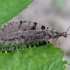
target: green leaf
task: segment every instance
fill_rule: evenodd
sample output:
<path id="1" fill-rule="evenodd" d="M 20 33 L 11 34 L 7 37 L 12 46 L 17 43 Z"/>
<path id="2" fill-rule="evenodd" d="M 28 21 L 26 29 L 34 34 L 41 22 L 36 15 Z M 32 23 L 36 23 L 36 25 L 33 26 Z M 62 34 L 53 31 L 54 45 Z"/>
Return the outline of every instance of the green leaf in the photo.
<path id="1" fill-rule="evenodd" d="M 64 57 L 64 52 L 58 48 L 54 47 L 54 45 L 50 44 L 48 45 L 46 45 L 41 47 L 37 47 L 26 49 L 24 51 L 24 48 L 20 50 L 12 52 L 13 53 L 8 53 L 6 54 L 0 53 L 0 70 L 66 70 L 66 66 L 68 62 L 66 61 L 62 61 L 63 55 Z"/>
<path id="2" fill-rule="evenodd" d="M 8 21 L 17 15 L 30 4 L 33 0 L 0 0 L 0 26 L 3 22 L 4 23 Z"/>

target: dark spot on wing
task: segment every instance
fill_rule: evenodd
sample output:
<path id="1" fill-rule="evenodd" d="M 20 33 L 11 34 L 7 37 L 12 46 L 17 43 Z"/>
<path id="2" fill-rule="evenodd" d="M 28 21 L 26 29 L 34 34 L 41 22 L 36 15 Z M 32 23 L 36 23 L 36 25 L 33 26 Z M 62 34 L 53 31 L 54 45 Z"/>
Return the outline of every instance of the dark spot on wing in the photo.
<path id="1" fill-rule="evenodd" d="M 2 51 L 2 53 L 5 53 L 5 51 Z"/>
<path id="2" fill-rule="evenodd" d="M 46 41 L 42 41 L 42 45 L 46 45 L 47 44 Z"/>
<path id="3" fill-rule="evenodd" d="M 7 39 L 10 41 L 12 41 L 16 39 L 14 38 L 10 38 L 12 39 Z M 6 40 L 6 41 L 7 41 L 7 40 Z"/>
<path id="4" fill-rule="evenodd" d="M 2 53 L 5 53 L 6 49 L 5 47 L 3 48 L 2 46 Z"/>
<path id="5" fill-rule="evenodd" d="M 46 28 L 49 29 L 49 27 Z"/>
<path id="6" fill-rule="evenodd" d="M 34 47 L 33 43 L 32 45 L 31 43 L 31 48 Z"/>
<path id="7" fill-rule="evenodd" d="M 26 31 L 26 29 L 22 30 L 25 31 Z"/>
<path id="8" fill-rule="evenodd" d="M 45 26 L 42 25 L 41 28 L 43 31 L 45 28 Z"/>
<path id="9" fill-rule="evenodd" d="M 35 30 L 37 25 L 37 23 L 35 21 L 31 29 L 31 30 Z"/>
<path id="10" fill-rule="evenodd" d="M 21 26 L 23 22 L 21 21 L 20 20 L 19 28 L 21 28 Z"/>
<path id="11" fill-rule="evenodd" d="M 26 48 L 29 48 L 29 46 L 30 45 L 26 44 Z"/>
<path id="12" fill-rule="evenodd" d="M 7 41 L 7 39 L 3 40 L 6 41 Z"/>
<path id="13" fill-rule="evenodd" d="M 3 25 L 5 29 L 6 26 L 7 25 Z"/>
<path id="14" fill-rule="evenodd" d="M 52 30 L 54 30 L 53 28 Z"/>
<path id="15" fill-rule="evenodd" d="M 4 28 L 2 28 L 2 31 L 4 31 Z"/>
<path id="16" fill-rule="evenodd" d="M 48 41 L 47 43 L 49 44 L 51 42 Z"/>
<path id="17" fill-rule="evenodd" d="M 20 46 L 16 47 L 19 49 L 22 47 Z"/>
<path id="18" fill-rule="evenodd" d="M 36 44 L 36 47 L 38 47 L 38 44 Z"/>
<path id="19" fill-rule="evenodd" d="M 34 26 L 37 26 L 37 24 L 38 23 L 34 22 Z"/>
<path id="20" fill-rule="evenodd" d="M 55 38 L 51 35 L 49 35 L 49 39 L 51 38 Z"/>
<path id="21" fill-rule="evenodd" d="M 35 30 L 36 28 L 34 25 L 31 29 L 31 30 Z"/>
<path id="22" fill-rule="evenodd" d="M 22 25 L 22 23 L 24 22 L 20 21 L 20 25 Z"/>
<path id="23" fill-rule="evenodd" d="M 42 46 L 47 44 L 47 42 L 45 41 L 40 42 L 39 40 L 39 46 Z M 38 46 L 38 45 L 37 44 L 37 46 Z"/>
<path id="24" fill-rule="evenodd" d="M 12 24 L 10 21 L 9 24 Z"/>
<path id="25" fill-rule="evenodd" d="M 39 46 L 42 46 L 42 44 L 39 40 Z"/>
<path id="26" fill-rule="evenodd" d="M 21 37 L 23 40 L 25 38 L 22 34 Z"/>

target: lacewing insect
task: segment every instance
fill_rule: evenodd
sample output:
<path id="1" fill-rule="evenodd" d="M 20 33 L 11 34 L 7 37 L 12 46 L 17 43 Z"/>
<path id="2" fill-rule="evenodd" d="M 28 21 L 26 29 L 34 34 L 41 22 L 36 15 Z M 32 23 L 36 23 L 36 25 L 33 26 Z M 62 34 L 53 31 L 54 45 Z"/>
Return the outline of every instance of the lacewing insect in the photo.
<path id="1" fill-rule="evenodd" d="M 67 35 L 70 35 L 66 33 L 68 32 L 68 31 L 70 27 L 70 25 L 66 32 L 63 32 L 61 33 L 51 28 L 45 26 L 41 24 L 36 23 L 38 22 L 25 21 L 21 21 L 19 22 L 10 22 L 1 26 L 0 29 L 0 49 L 2 52 L 3 53 L 8 52 L 9 53 L 15 50 L 17 50 L 23 47 L 21 46 L 24 45 L 25 45 L 24 49 L 27 48 L 36 46 L 36 47 L 44 45 L 50 43 L 52 39 L 54 39 L 58 38 L 62 36 L 67 38 Z"/>

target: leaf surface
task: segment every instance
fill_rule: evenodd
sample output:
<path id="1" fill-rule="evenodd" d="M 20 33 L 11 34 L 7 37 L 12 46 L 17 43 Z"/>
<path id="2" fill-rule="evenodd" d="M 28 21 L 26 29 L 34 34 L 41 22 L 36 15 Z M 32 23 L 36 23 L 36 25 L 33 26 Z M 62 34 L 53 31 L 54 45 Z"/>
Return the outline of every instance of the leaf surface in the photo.
<path id="1" fill-rule="evenodd" d="M 15 51 L 11 53 L 5 53 L 7 54 L 0 53 L 0 70 L 66 70 L 66 66 L 68 62 L 66 61 L 62 61 L 63 55 L 64 57 L 64 52 L 58 48 L 54 47 L 55 46 L 50 44 L 48 45 L 44 45 L 46 46 L 32 48 L 26 49 L 22 48 L 21 50 Z"/>
<path id="2" fill-rule="evenodd" d="M 26 8 L 27 8 L 27 6 L 34 0 L 0 0 L 0 25 L 8 21 L 19 14 L 20 12 Z"/>

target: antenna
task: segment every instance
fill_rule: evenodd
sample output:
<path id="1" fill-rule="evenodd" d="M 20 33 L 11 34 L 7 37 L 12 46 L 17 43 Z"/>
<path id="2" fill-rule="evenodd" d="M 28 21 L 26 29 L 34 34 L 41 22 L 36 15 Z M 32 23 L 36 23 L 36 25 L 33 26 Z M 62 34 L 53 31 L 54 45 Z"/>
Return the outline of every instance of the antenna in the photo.
<path id="1" fill-rule="evenodd" d="M 67 33 L 69 29 L 70 27 L 70 26 L 69 26 L 66 32 Z M 68 35 L 69 34 L 67 34 L 67 35 Z"/>

